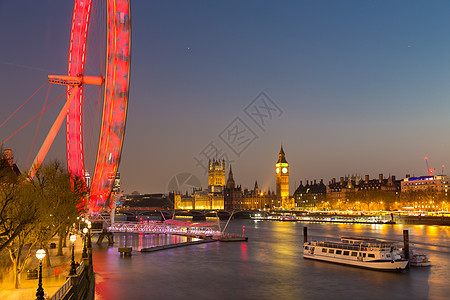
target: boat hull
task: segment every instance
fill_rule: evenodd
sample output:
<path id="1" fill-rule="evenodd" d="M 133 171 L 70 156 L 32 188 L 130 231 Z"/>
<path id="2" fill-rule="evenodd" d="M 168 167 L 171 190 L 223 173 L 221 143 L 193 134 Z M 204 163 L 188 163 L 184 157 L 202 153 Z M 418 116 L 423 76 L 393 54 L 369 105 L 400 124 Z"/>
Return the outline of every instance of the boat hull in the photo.
<path id="1" fill-rule="evenodd" d="M 401 271 L 405 269 L 408 263 L 408 260 L 382 260 L 364 261 L 333 257 L 317 254 L 312 254 L 304 253 L 303 256 L 305 259 L 309 259 L 323 261 L 333 263 L 346 265 L 354 267 L 369 269 L 373 270 L 388 271 Z"/>

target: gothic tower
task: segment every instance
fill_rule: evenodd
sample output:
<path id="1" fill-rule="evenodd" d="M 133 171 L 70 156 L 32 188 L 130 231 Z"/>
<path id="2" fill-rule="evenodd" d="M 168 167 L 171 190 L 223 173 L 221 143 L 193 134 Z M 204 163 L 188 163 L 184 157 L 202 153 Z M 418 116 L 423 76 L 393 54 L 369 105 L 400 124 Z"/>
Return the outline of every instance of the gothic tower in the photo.
<path id="1" fill-rule="evenodd" d="M 233 177 L 232 168 L 230 164 L 230 167 L 229 174 L 226 186 L 227 189 L 234 189 L 235 187 L 235 182 Z"/>
<path id="2" fill-rule="evenodd" d="M 289 201 L 289 165 L 285 157 L 285 155 L 282 145 L 281 147 L 278 160 L 275 167 L 276 176 L 276 194 L 278 202 L 278 205 L 287 208 Z"/>
<path id="3" fill-rule="evenodd" d="M 209 193 L 220 193 L 224 190 L 225 184 L 225 162 L 223 159 L 222 161 L 214 159 L 211 161 L 209 161 L 208 180 Z"/>
<path id="4" fill-rule="evenodd" d="M 232 171 L 231 165 L 230 164 L 230 169 L 226 186 L 224 196 L 224 210 L 242 209 L 242 196 L 243 196 L 241 187 L 240 186 L 236 186 Z"/>

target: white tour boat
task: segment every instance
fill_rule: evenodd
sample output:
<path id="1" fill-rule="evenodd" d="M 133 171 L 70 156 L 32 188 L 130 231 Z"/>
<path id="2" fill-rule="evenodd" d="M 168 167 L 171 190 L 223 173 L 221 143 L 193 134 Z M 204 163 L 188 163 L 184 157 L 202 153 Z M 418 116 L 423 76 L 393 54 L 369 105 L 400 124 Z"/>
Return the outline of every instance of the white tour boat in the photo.
<path id="1" fill-rule="evenodd" d="M 342 237 L 340 242 L 322 241 L 313 241 L 304 243 L 303 256 L 308 259 L 312 259 L 370 269 L 388 271 L 395 271 L 405 269 L 409 261 L 401 257 L 402 251 L 395 247 L 394 243 L 373 239 L 353 237 Z"/>

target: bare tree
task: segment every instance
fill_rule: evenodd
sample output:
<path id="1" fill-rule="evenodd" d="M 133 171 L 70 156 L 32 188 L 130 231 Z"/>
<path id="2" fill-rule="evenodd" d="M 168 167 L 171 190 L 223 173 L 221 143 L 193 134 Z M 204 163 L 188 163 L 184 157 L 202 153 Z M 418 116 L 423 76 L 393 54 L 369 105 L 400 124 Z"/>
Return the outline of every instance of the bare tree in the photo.
<path id="1" fill-rule="evenodd" d="M 60 234 L 60 241 L 67 233 L 68 228 L 75 222 L 80 213 L 86 192 L 84 181 L 79 178 L 72 178 L 61 163 L 55 161 L 42 166 L 33 181 L 25 176 L 13 177 L 7 168 L 0 168 L 0 250 L 7 248 L 12 263 L 15 287 L 20 289 L 20 275 L 28 263 L 35 245 L 39 244 L 48 253 L 48 243 L 56 234 Z M 48 267 L 51 261 L 47 260 Z"/>
<path id="2" fill-rule="evenodd" d="M 40 224 L 40 230 L 37 236 L 40 246 L 47 250 L 47 244 L 51 238 L 58 234 L 59 239 L 57 255 L 62 255 L 62 244 L 72 224 L 76 222 L 81 210 L 83 209 L 84 198 L 87 192 L 84 182 L 81 178 L 71 177 L 62 164 L 56 161 L 54 161 L 40 167 L 37 173 L 34 183 L 41 202 L 41 206 L 46 208 Z M 50 265 L 49 259 L 46 265 Z"/>
<path id="3" fill-rule="evenodd" d="M 2 149 L 0 147 L 0 251 L 6 248 L 20 233 L 26 226 L 34 221 L 34 214 L 30 215 L 30 211 L 27 210 L 27 206 L 20 206 L 22 199 L 19 199 L 19 192 L 24 178 L 16 173 L 8 161 L 4 158 Z"/>
<path id="4" fill-rule="evenodd" d="M 31 184 L 26 181 L 22 181 L 19 186 L 14 198 L 14 206 L 10 206 L 8 210 L 7 215 L 11 216 L 14 220 L 19 220 L 22 225 L 19 232 L 15 235 L 12 231 L 8 236 L 9 242 L 6 247 L 9 253 L 13 267 L 14 283 L 15 288 L 20 288 L 20 275 L 27 264 L 31 256 L 33 248 L 37 241 L 35 237 L 35 225 L 38 224 L 38 202 L 34 195 L 34 190 Z"/>

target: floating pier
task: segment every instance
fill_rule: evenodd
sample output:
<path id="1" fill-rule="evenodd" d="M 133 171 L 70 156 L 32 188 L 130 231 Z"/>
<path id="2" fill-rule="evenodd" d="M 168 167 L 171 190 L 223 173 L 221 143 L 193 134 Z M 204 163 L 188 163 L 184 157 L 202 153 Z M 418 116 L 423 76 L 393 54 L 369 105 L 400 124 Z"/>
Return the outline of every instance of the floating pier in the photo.
<path id="1" fill-rule="evenodd" d="M 145 248 L 141 249 L 141 252 L 154 252 L 156 251 L 169 249 L 176 248 L 193 245 L 201 244 L 206 243 L 216 242 L 219 240 L 213 239 L 202 239 L 204 240 L 192 241 L 174 244 L 158 246 L 147 248 Z"/>

